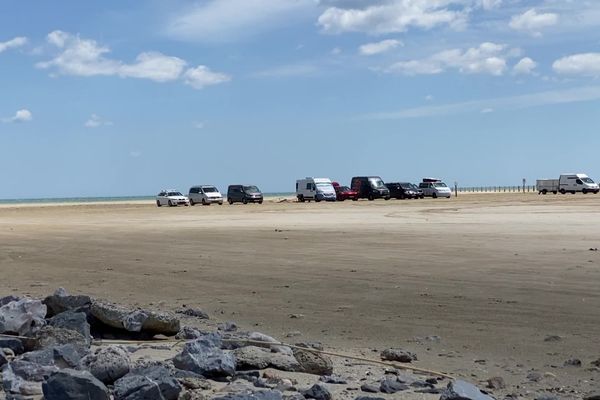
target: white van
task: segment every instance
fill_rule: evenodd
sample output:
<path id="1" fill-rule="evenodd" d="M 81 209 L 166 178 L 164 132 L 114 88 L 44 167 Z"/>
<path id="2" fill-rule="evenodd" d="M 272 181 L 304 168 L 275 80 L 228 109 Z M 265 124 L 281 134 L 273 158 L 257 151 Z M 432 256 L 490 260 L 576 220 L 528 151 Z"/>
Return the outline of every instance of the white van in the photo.
<path id="1" fill-rule="evenodd" d="M 304 179 L 300 179 L 296 181 L 296 195 L 299 202 L 311 201 L 312 200 L 318 202 L 322 200 L 329 201 L 336 201 L 336 193 L 334 188 L 330 179 L 326 178 L 316 178 L 308 177 Z"/>
<path id="2" fill-rule="evenodd" d="M 585 174 L 578 173 L 576 174 L 564 174 L 560 175 L 559 180 L 559 192 L 563 194 L 568 193 L 574 194 L 577 192 L 581 192 L 584 194 L 588 193 L 592 193 L 597 194 L 600 190 L 600 186 Z"/>
<path id="3" fill-rule="evenodd" d="M 452 193 L 450 188 L 443 182 L 439 179 L 435 178 L 424 178 L 420 184 L 419 182 L 419 187 L 423 192 L 423 196 L 428 197 L 436 198 L 440 197 L 451 198 Z"/>
<path id="4" fill-rule="evenodd" d="M 198 185 L 190 188 L 188 195 L 189 201 L 192 206 L 195 204 L 209 205 L 213 203 L 223 204 L 223 196 L 215 186 L 211 185 Z"/>

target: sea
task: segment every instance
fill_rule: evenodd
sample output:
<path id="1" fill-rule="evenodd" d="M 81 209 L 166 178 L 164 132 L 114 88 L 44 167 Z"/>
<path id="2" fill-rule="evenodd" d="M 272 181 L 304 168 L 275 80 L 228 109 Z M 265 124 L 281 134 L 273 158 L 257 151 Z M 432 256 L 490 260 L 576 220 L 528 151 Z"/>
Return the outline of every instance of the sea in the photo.
<path id="1" fill-rule="evenodd" d="M 69 197 L 47 198 L 14 199 L 0 199 L 0 204 L 30 204 L 69 203 L 90 203 L 113 202 L 151 201 L 155 200 L 155 196 L 121 196 L 119 197 Z M 287 197 L 293 196 L 296 194 L 289 192 L 277 192 L 275 193 L 263 193 L 265 198 L 270 197 L 270 198 Z"/>

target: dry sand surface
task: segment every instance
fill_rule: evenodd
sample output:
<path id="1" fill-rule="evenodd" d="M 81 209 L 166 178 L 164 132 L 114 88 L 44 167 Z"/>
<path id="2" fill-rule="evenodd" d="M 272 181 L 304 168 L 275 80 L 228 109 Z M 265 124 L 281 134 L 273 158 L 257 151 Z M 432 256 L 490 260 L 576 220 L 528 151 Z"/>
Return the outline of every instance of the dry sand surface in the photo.
<path id="1" fill-rule="evenodd" d="M 318 340 L 330 348 L 377 357 L 371 350 L 397 346 L 414 351 L 419 357 L 418 365 L 440 369 L 478 381 L 498 374 L 523 390 L 569 386 L 585 391 L 599 386 L 600 373 L 589 364 L 600 357 L 600 251 L 589 250 L 600 247 L 600 195 L 541 196 L 534 194 L 467 194 L 453 199 L 326 203 L 268 202 L 262 205 L 159 208 L 149 203 L 46 206 L 7 206 L 0 208 L 0 295 L 16 294 L 47 295 L 60 285 L 75 293 L 83 293 L 131 304 L 156 305 L 172 310 L 184 304 L 202 308 L 219 320 L 234 320 L 245 329 L 255 329 L 289 341 Z M 526 376 L 530 368 L 547 374 L 542 383 L 528 383 Z M 563 367 L 564 360 L 575 357 L 582 360 L 583 367 Z M 556 342 L 543 341 L 550 334 L 563 338 Z M 287 332 L 299 331 L 302 335 L 286 339 Z"/>

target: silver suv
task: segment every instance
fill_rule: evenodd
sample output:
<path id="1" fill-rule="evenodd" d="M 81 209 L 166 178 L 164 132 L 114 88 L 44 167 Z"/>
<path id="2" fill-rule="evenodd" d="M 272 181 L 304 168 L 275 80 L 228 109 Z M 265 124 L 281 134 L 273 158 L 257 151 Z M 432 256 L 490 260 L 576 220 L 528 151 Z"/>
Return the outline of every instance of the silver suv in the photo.
<path id="1" fill-rule="evenodd" d="M 191 205 L 197 204 L 208 205 L 215 203 L 222 205 L 223 203 L 223 197 L 219 191 L 215 186 L 209 185 L 198 185 L 190 188 L 188 196 L 190 204 Z"/>

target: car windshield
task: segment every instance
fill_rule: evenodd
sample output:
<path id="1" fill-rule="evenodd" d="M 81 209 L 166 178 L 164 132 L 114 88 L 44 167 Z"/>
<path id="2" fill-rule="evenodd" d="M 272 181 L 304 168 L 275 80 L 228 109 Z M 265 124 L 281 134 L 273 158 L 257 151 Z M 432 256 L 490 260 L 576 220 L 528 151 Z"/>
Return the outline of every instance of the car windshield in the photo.
<path id="1" fill-rule="evenodd" d="M 414 189 L 418 189 L 419 187 L 415 184 L 410 184 L 410 187 Z"/>
<path id="2" fill-rule="evenodd" d="M 329 183 L 317 183 L 316 186 L 319 189 L 331 189 L 332 185 Z"/>
<path id="3" fill-rule="evenodd" d="M 250 193 L 258 193 L 261 191 L 255 186 L 244 186 L 243 189 L 245 192 Z"/>
<path id="4" fill-rule="evenodd" d="M 432 184 L 434 185 L 432 186 L 439 188 L 444 188 L 448 186 L 445 183 L 441 182 L 437 182 Z"/>
<path id="5" fill-rule="evenodd" d="M 350 191 L 350 188 L 346 186 L 341 186 L 340 185 L 339 190 L 343 192 L 348 191 Z"/>
<path id="6" fill-rule="evenodd" d="M 204 187 L 202 188 L 205 193 L 212 193 L 217 192 L 217 189 L 214 187 Z"/>
<path id="7" fill-rule="evenodd" d="M 581 178 L 582 181 L 589 184 L 593 184 L 594 182 L 591 178 L 587 177 L 583 178 Z"/>
<path id="8" fill-rule="evenodd" d="M 168 196 L 184 196 L 179 192 L 168 192 Z"/>
<path id="9" fill-rule="evenodd" d="M 379 178 L 369 178 L 369 181 L 372 187 L 377 189 L 385 187 L 383 181 Z"/>
<path id="10" fill-rule="evenodd" d="M 414 187 L 411 184 L 407 183 L 401 183 L 400 186 L 405 189 L 411 189 Z"/>

